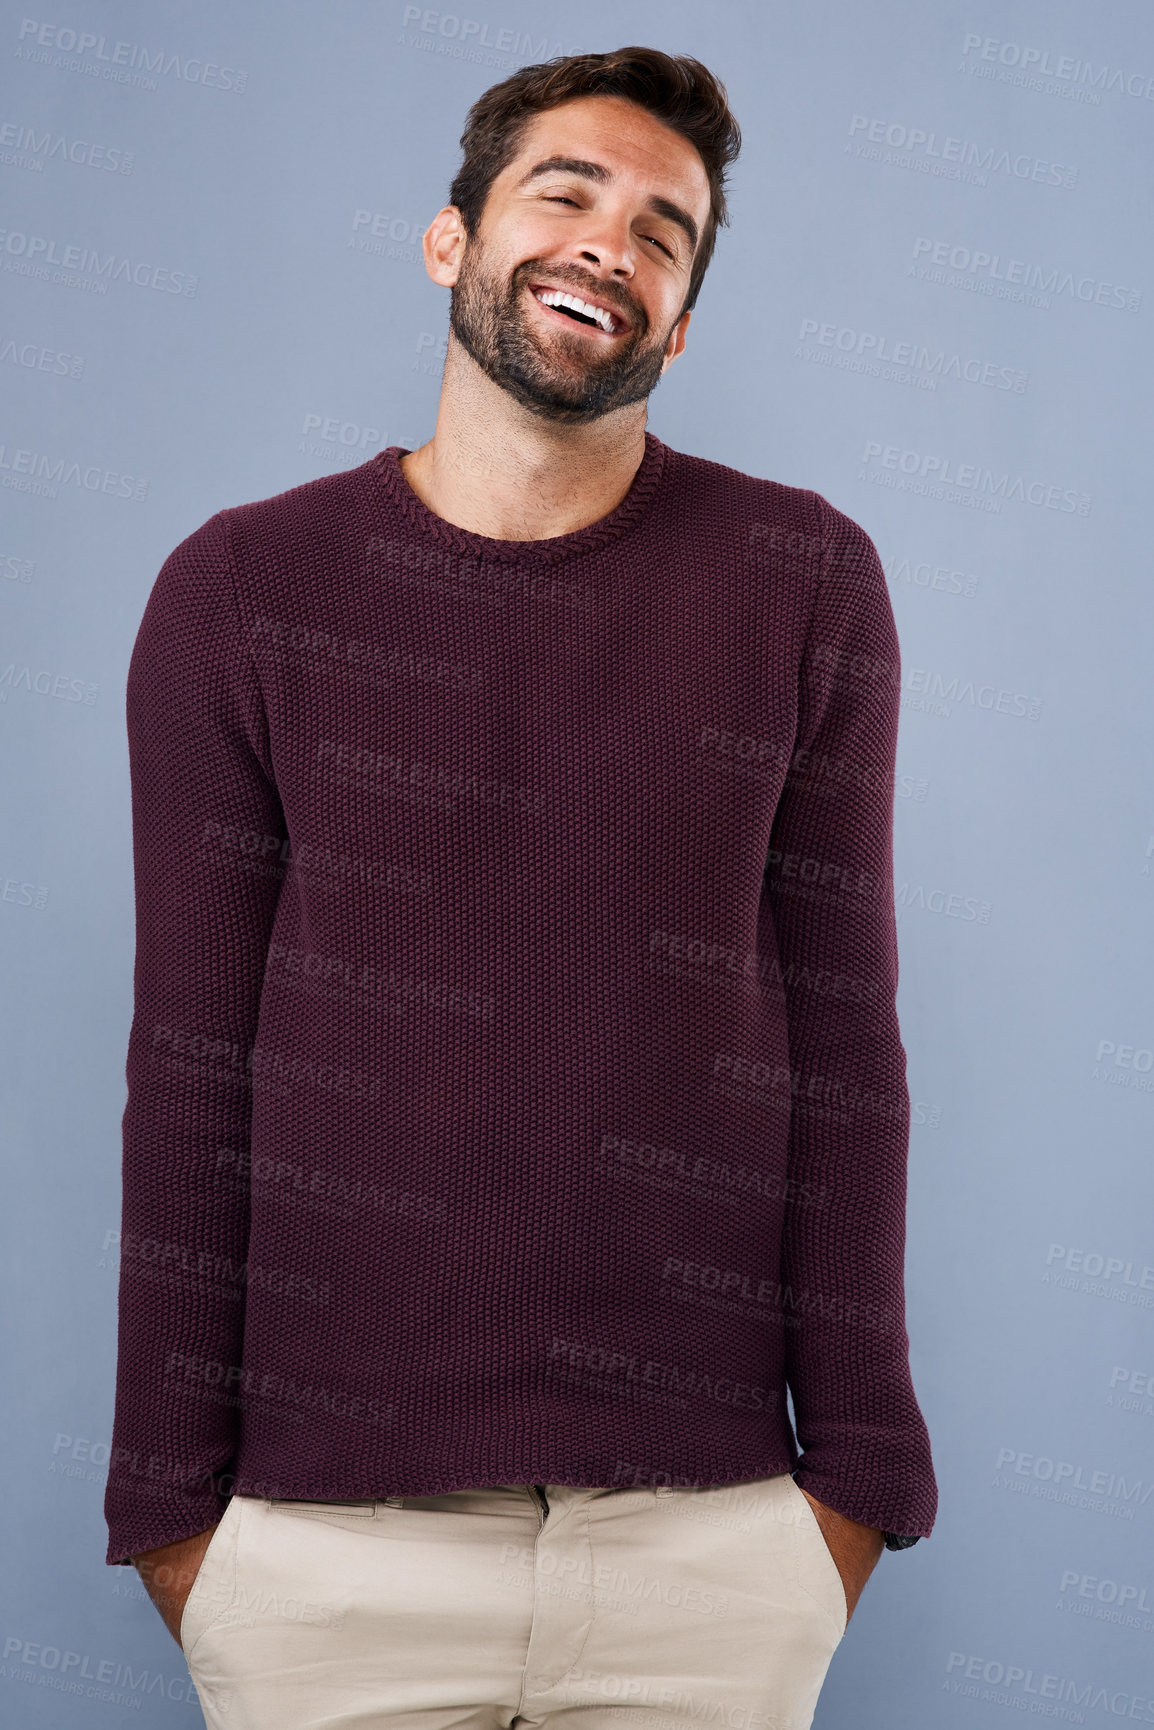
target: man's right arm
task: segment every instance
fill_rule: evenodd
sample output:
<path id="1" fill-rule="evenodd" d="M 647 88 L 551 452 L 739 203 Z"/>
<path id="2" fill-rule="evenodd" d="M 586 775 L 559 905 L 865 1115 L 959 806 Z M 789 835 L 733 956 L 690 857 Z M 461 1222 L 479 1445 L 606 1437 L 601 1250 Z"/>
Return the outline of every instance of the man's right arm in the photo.
<path id="1" fill-rule="evenodd" d="M 133 1556 L 131 1560 L 137 1568 L 153 1603 L 173 1637 L 179 1645 L 184 1607 L 216 1527 L 215 1524 L 203 1532 Z"/>
<path id="2" fill-rule="evenodd" d="M 126 1065 L 128 1096 L 122 1122 L 122 1217 L 115 1408 L 105 1507 L 110 1565 L 209 1534 L 227 1502 L 221 1483 L 235 1451 L 248 1235 L 251 1060 L 267 953 L 283 872 L 276 862 L 285 824 L 272 773 L 263 700 L 234 582 L 225 514 L 217 513 L 178 545 L 161 567 L 145 608 L 128 669 L 126 708 L 131 784 L 136 930 L 133 1014 Z"/>

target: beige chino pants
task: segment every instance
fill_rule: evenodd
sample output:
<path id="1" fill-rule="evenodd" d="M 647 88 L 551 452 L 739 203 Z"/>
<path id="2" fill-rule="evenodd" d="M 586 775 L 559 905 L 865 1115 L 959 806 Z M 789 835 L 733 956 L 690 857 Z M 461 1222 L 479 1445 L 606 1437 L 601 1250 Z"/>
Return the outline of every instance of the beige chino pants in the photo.
<path id="1" fill-rule="evenodd" d="M 847 1604 L 840 1576 L 811 1507 L 789 1474 L 702 1489 L 506 1485 L 345 1504 L 234 1496 L 211 1540 L 182 1615 L 181 1640 L 209 1730 L 562 1730 L 673 1730 L 720 1724 L 728 1730 L 807 1730 L 831 1659 L 846 1629 Z"/>

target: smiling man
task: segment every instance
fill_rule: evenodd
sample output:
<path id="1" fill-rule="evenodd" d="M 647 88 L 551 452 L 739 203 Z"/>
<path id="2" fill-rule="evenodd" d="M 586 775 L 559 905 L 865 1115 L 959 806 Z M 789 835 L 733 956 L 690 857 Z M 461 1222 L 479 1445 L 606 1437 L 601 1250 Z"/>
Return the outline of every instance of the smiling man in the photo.
<path id="1" fill-rule="evenodd" d="M 806 1729 L 837 1644 L 880 1554 L 931 1534 L 938 1498 L 928 1436 L 910 1379 L 903 1266 L 909 1102 L 898 1019 L 891 820 L 901 663 L 883 571 L 867 533 L 822 496 L 677 451 L 646 430 L 647 397 L 684 348 L 741 140 L 723 88 L 699 61 L 633 46 L 524 68 L 473 104 L 450 197 L 423 237 L 427 272 L 450 296 L 450 334 L 434 437 L 262 500 L 220 509 L 176 547 L 157 576 L 133 649 L 127 688 L 137 906 L 136 996 L 127 1063 L 119 1359 L 107 1505 L 109 1564 L 134 1563 L 190 1666 L 209 1725 L 608 1730 L 621 1713 Z"/>

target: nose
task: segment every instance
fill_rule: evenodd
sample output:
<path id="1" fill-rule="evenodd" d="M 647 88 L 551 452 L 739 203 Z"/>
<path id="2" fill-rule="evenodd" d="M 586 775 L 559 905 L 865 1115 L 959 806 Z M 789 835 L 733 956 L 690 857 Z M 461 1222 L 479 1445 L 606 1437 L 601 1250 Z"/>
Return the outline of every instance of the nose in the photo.
<path id="1" fill-rule="evenodd" d="M 635 247 L 627 215 L 603 209 L 586 211 L 586 223 L 581 225 L 581 237 L 577 244 L 575 255 L 581 262 L 612 273 L 615 280 L 627 281 L 633 276 L 635 268 Z"/>
<path id="2" fill-rule="evenodd" d="M 614 276 L 627 281 L 633 274 L 632 260 L 619 256 L 610 244 L 600 246 L 588 245 L 581 249 L 578 255 L 582 261 L 602 269 L 608 264 Z"/>

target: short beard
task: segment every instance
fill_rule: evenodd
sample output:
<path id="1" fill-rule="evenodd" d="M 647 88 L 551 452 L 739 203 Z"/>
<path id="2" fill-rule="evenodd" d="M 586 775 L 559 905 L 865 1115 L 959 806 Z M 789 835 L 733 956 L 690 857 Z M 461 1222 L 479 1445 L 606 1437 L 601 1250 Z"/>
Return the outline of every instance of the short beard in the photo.
<path id="1" fill-rule="evenodd" d="M 524 286 L 537 275 L 558 275 L 535 261 L 518 267 L 503 298 L 485 269 L 479 233 L 468 241 L 458 282 L 451 288 L 450 327 L 456 339 L 488 377 L 529 412 L 559 424 L 587 424 L 650 395 L 661 376 L 668 336 L 657 346 L 644 344 L 645 318 L 598 360 L 593 343 L 575 334 L 571 341 L 584 366 L 571 368 L 551 362 L 542 343 L 529 328 Z M 565 346 L 565 333 L 559 330 L 556 341 Z"/>

